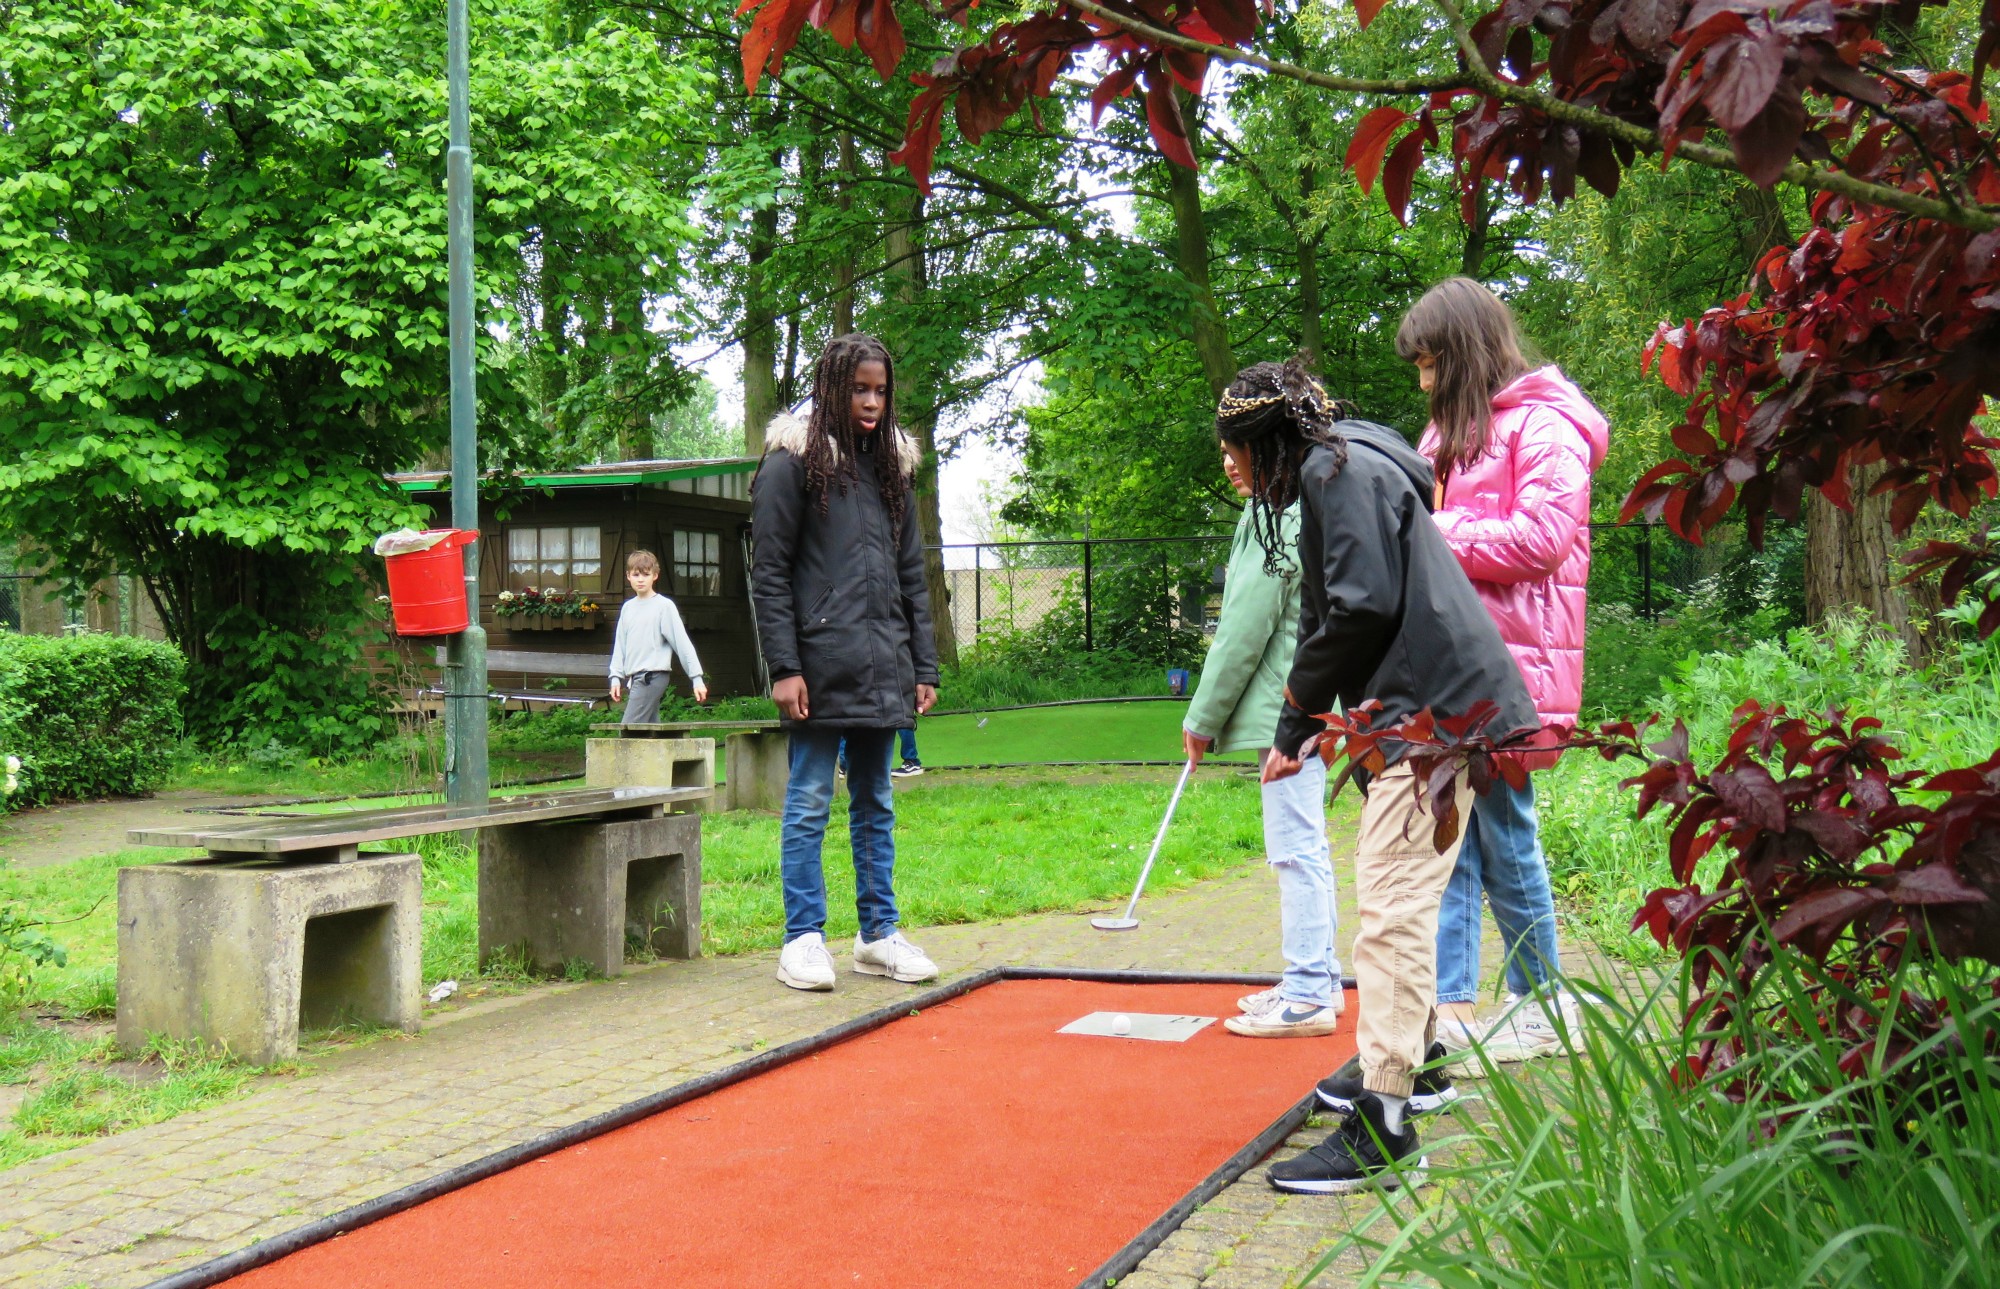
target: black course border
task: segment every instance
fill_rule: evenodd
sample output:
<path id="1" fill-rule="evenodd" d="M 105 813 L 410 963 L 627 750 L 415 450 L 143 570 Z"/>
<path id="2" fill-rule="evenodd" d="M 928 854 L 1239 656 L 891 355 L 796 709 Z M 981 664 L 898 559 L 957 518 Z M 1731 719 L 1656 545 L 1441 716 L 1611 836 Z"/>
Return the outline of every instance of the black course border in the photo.
<path id="1" fill-rule="evenodd" d="M 993 983 L 1008 980 L 1070 980 L 1111 983 L 1273 985 L 1277 975 L 1018 966 L 990 967 L 747 1059 L 419 1181 L 262 1242 L 153 1281 L 145 1289 L 204 1289 L 539 1158 L 798 1060 Z M 1136 1237 L 1079 1283 L 1078 1289 L 1099 1289 L 1132 1270 L 1194 1211 L 1263 1158 L 1307 1119 L 1315 1099 L 1310 1092 L 1139 1233 Z"/>

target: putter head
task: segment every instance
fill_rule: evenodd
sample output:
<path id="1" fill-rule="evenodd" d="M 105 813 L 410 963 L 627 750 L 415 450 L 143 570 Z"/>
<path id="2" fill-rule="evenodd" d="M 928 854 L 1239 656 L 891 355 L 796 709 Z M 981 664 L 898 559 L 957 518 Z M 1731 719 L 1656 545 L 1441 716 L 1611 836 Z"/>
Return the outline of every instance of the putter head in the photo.
<path id="1" fill-rule="evenodd" d="M 1139 924 L 1138 919 L 1126 917 L 1099 917 L 1091 919 L 1093 927 L 1097 929 L 1110 931 L 1115 930 L 1128 930 L 1136 928 Z"/>

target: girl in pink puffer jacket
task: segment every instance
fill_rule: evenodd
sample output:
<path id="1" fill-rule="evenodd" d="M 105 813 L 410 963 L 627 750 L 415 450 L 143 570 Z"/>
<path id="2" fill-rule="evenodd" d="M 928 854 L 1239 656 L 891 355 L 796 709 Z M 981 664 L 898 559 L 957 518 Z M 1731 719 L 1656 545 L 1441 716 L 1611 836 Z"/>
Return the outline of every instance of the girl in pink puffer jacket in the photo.
<path id="1" fill-rule="evenodd" d="M 1581 708 L 1591 475 L 1605 455 L 1608 427 L 1602 414 L 1555 366 L 1532 368 L 1525 358 L 1512 312 L 1482 284 L 1459 276 L 1436 284 L 1408 311 L 1397 334 L 1398 353 L 1417 365 L 1433 418 L 1420 445 L 1438 478 L 1434 519 L 1500 630 L 1545 724 L 1574 725 Z M 1532 783 L 1518 792 L 1502 782 L 1476 801 L 1440 912 L 1438 935 L 1438 1037 L 1450 1049 L 1482 1042 L 1493 1059 L 1524 1059 L 1559 1046 L 1547 1013 L 1561 1000 L 1553 899 L 1538 834 Z M 1483 891 L 1505 942 L 1510 1012 L 1492 1027 L 1478 1027 L 1473 1006 L 1480 984 L 1480 904 Z"/>

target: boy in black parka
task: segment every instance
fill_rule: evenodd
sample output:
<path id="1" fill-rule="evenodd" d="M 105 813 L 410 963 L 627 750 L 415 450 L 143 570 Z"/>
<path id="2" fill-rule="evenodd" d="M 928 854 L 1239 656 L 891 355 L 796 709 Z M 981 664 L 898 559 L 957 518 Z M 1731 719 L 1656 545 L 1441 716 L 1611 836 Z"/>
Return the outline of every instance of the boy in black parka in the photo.
<path id="1" fill-rule="evenodd" d="M 794 989 L 831 990 L 835 981 L 832 956 L 825 943 L 826 897 L 821 853 L 842 739 L 846 740 L 859 933 L 853 947 L 854 970 L 912 983 L 935 979 L 937 967 L 900 932 L 893 888 L 894 820 L 890 759 L 896 735 L 935 703 L 938 672 L 912 481 L 920 454 L 894 419 L 893 362 L 874 338 L 854 333 L 831 341 L 815 369 L 812 410 L 805 420 L 783 415 L 773 423 L 752 489 L 754 551 L 751 580 L 758 629 L 775 700 L 789 731 L 790 778 L 781 824 L 781 875 L 787 926 L 777 976 Z"/>

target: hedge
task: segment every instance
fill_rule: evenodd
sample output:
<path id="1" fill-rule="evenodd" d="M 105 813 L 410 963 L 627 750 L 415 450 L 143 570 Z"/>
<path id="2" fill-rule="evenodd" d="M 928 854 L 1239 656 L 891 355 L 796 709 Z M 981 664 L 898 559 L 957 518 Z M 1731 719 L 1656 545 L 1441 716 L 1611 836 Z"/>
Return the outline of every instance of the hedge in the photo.
<path id="1" fill-rule="evenodd" d="M 185 661 L 172 645 L 143 639 L 102 635 L 51 637 L 0 632 L 0 755 L 20 757 L 19 788 L 0 808 L 31 806 L 59 800 L 145 793 L 164 781 L 180 737 Z"/>

